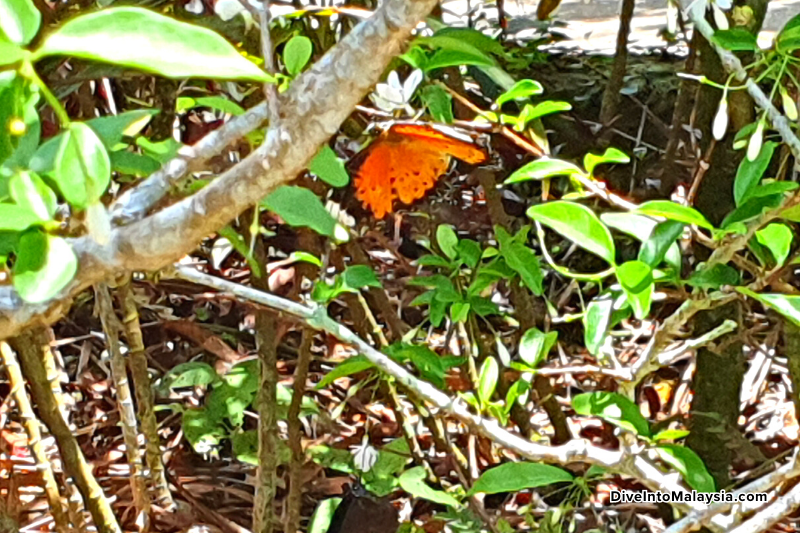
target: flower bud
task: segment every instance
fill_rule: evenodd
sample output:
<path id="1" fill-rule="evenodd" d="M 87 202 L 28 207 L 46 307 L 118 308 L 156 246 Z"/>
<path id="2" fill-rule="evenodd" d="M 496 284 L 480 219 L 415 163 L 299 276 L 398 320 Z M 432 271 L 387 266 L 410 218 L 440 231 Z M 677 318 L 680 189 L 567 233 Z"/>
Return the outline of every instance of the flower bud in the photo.
<path id="1" fill-rule="evenodd" d="M 713 137 L 718 141 L 722 140 L 725 135 L 728 125 L 728 103 L 726 94 L 723 94 L 719 104 L 718 110 L 713 122 L 712 129 Z"/>
<path id="2" fill-rule="evenodd" d="M 779 91 L 781 96 L 782 102 L 782 106 L 785 114 L 790 120 L 795 121 L 798 119 L 798 112 L 796 104 L 793 98 L 791 97 L 783 86 L 779 86 Z"/>
<path id="3" fill-rule="evenodd" d="M 748 144 L 747 153 L 747 159 L 752 162 L 756 160 L 761 150 L 763 142 L 764 121 L 763 119 L 758 122 L 754 135 L 753 133 Z"/>

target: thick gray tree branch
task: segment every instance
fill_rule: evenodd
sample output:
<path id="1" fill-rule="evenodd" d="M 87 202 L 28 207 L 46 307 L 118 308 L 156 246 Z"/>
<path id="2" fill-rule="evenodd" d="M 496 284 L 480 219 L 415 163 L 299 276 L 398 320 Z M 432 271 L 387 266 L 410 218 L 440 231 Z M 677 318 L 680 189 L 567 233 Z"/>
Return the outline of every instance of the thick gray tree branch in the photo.
<path id="1" fill-rule="evenodd" d="M 269 127 L 264 144 L 233 168 L 196 194 L 143 219 L 115 229 L 108 244 L 101 247 L 87 237 L 72 239 L 71 243 L 79 257 L 80 265 L 76 278 L 53 301 L 35 305 L 24 303 L 9 286 L 0 288 L 0 339 L 12 336 L 34 322 L 54 322 L 68 309 L 70 296 L 112 275 L 139 270 L 158 270 L 195 248 L 202 239 L 217 230 L 280 185 L 291 181 L 303 170 L 322 144 L 334 133 L 383 72 L 417 24 L 435 6 L 436 0 L 386 0 L 371 18 L 361 23 L 308 71 L 298 78 L 281 98 L 279 120 Z M 181 170 L 162 174 L 161 180 L 167 180 Z M 252 123 L 259 122 L 260 112 L 252 115 Z M 131 199 L 125 205 L 134 206 Z M 146 205 L 146 199 L 137 205 Z"/>

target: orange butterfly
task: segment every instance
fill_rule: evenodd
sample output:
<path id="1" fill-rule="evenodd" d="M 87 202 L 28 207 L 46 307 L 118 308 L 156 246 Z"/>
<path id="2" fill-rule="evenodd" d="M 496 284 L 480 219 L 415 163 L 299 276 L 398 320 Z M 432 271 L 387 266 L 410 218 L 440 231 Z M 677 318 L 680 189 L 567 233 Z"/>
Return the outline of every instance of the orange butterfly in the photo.
<path id="1" fill-rule="evenodd" d="M 394 124 L 369 146 L 366 158 L 357 171 L 355 181 L 357 198 L 380 219 L 393 210 L 392 202 L 396 199 L 405 204 L 409 204 L 423 197 L 427 191 L 434 187 L 437 179 L 447 171 L 452 156 L 473 165 L 487 160 L 486 153 L 474 143 L 456 138 L 440 131 L 431 125 L 405 124 Z"/>

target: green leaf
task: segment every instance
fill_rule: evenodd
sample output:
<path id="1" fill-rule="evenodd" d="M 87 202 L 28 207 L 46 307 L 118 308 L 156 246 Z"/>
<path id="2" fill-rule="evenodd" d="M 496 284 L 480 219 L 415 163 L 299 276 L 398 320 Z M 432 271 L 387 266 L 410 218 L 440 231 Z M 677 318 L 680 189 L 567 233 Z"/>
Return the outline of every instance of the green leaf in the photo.
<path id="1" fill-rule="evenodd" d="M 477 393 L 480 401 L 484 406 L 490 402 L 496 388 L 499 376 L 499 365 L 494 357 L 489 356 L 484 360 L 479 373 L 478 388 Z"/>
<path id="2" fill-rule="evenodd" d="M 110 161 L 106 150 L 96 133 L 84 123 L 72 122 L 60 141 L 56 154 L 52 177 L 64 197 L 69 203 L 77 208 L 81 209 L 98 201 L 104 193 L 110 181 L 111 174 Z"/>
<path id="3" fill-rule="evenodd" d="M 308 533 L 326 533 L 330 527 L 332 519 L 337 507 L 343 499 L 334 497 L 335 498 L 327 498 L 320 501 L 313 513 L 308 526 Z"/>
<path id="4" fill-rule="evenodd" d="M 10 195 L 17 205 L 32 213 L 42 221 L 48 221 L 53 219 L 57 206 L 57 199 L 53 190 L 45 184 L 43 180 L 36 174 L 28 172 L 19 172 L 12 176 L 8 183 Z M 2 219 L 3 218 L 0 214 L 0 228 L 3 224 Z"/>
<path id="5" fill-rule="evenodd" d="M 608 422 L 641 436 L 650 437 L 650 429 L 647 421 L 641 414 L 637 405 L 621 394 L 610 392 L 591 392 L 577 395 L 573 398 L 572 405 L 577 414 L 596 416 Z"/>
<path id="6" fill-rule="evenodd" d="M 630 158 L 623 152 L 615 148 L 607 148 L 602 155 L 598 155 L 587 153 L 584 157 L 584 167 L 587 173 L 591 175 L 598 164 L 622 164 L 630 162 Z"/>
<path id="7" fill-rule="evenodd" d="M 237 431 L 230 435 L 231 444 L 233 455 L 238 461 L 258 467 L 258 430 L 248 430 L 246 431 Z"/>
<path id="8" fill-rule="evenodd" d="M 205 107 L 235 116 L 243 115 L 246 111 L 237 103 L 227 98 L 221 96 L 189 97 L 183 97 L 177 98 L 176 105 L 176 112 L 181 113 L 194 108 L 201 107 Z"/>
<path id="9" fill-rule="evenodd" d="M 0 231 L 23 231 L 34 225 L 38 224 L 42 221 L 35 212 L 27 207 L 8 203 L 0 203 Z"/>
<path id="10" fill-rule="evenodd" d="M 301 187 L 284 185 L 278 188 L 262 201 L 262 205 L 279 216 L 289 225 L 295 227 L 308 227 L 325 236 L 333 237 L 337 235 L 337 222 L 326 209 L 318 197 L 311 191 Z"/>
<path id="11" fill-rule="evenodd" d="M 222 439 L 226 436 L 227 432 L 218 419 L 205 408 L 192 408 L 184 411 L 182 417 L 181 427 L 186 438 L 197 453 L 205 454 L 218 446 Z"/>
<path id="12" fill-rule="evenodd" d="M 434 37 L 445 37 L 458 40 L 463 43 L 466 43 L 475 48 L 481 51 L 498 55 L 506 54 L 503 46 L 497 39 L 471 28 L 448 27 L 444 27 L 435 33 Z"/>
<path id="13" fill-rule="evenodd" d="M 652 299 L 654 284 L 652 270 L 649 265 L 641 261 L 633 260 L 620 265 L 616 270 L 616 275 L 634 312 L 635 317 L 641 320 L 645 318 L 649 312 Z"/>
<path id="14" fill-rule="evenodd" d="M 716 489 L 714 480 L 707 470 L 701 458 L 692 450 L 684 446 L 673 444 L 661 444 L 655 448 L 661 459 L 675 468 L 681 474 L 688 485 L 699 492 L 714 492 Z"/>
<path id="15" fill-rule="evenodd" d="M 421 466 L 412 468 L 401 474 L 398 480 L 401 488 L 413 496 L 454 508 L 460 507 L 460 503 L 451 495 L 443 491 L 436 490 L 428 486 L 425 480 L 427 476 L 425 469 Z"/>
<path id="16" fill-rule="evenodd" d="M 541 296 L 543 292 L 543 276 L 538 258 L 533 251 L 521 241 L 525 239 L 528 231 L 524 229 L 513 238 L 500 226 L 495 226 L 495 234 L 497 238 L 501 254 L 505 258 L 506 264 L 518 274 L 523 282 L 534 295 Z"/>
<path id="17" fill-rule="evenodd" d="M 742 205 L 751 195 L 753 191 L 758 185 L 768 166 L 772 158 L 774 151 L 778 144 L 774 142 L 768 141 L 763 146 L 755 160 L 751 161 L 747 158 L 743 158 L 737 170 L 734 185 L 734 197 L 736 206 Z"/>
<path id="18" fill-rule="evenodd" d="M 328 184 L 334 187 L 344 187 L 349 183 L 350 177 L 346 170 L 343 162 L 338 158 L 333 150 L 326 143 L 309 164 L 308 170 L 315 175 Z"/>
<path id="19" fill-rule="evenodd" d="M 601 213 L 600 220 L 610 227 L 632 236 L 646 245 L 640 251 L 640 260 L 644 261 L 641 256 L 644 249 L 648 249 L 648 254 L 658 252 L 658 248 L 650 251 L 650 247 L 660 243 L 666 245 L 661 239 L 667 240 L 665 236 L 655 233 L 660 226 L 664 225 L 659 232 L 672 224 L 679 224 L 673 221 L 665 221 L 660 223 L 650 217 L 629 212 L 613 213 L 615 212 Z M 680 271 L 681 259 L 680 250 L 676 242 L 667 248 L 666 256 L 667 264 Z M 652 259 L 656 259 L 658 255 L 654 255 Z M 652 238 L 652 243 L 648 244 Z"/>
<path id="20" fill-rule="evenodd" d="M 652 436 L 652 440 L 657 442 L 671 440 L 677 440 L 682 439 L 688 436 L 690 432 L 688 430 L 676 429 L 666 429 Z"/>
<path id="21" fill-rule="evenodd" d="M 120 114 L 94 118 L 85 122 L 97 135 L 109 151 L 117 149 L 124 137 L 134 137 L 139 134 L 159 111 L 150 109 L 135 110 L 127 111 Z"/>
<path id="22" fill-rule="evenodd" d="M 556 342 L 558 335 L 558 331 L 553 331 L 545 333 L 534 327 L 527 330 L 523 335 L 520 341 L 519 350 L 520 357 L 530 368 L 537 368 L 541 361 L 545 359 Z"/>
<path id="23" fill-rule="evenodd" d="M 5 41 L 0 34 L 0 67 L 13 64 L 19 61 L 25 57 L 25 51 L 16 44 Z M 0 7 L 2 5 L 3 0 L 0 0 Z"/>
<path id="24" fill-rule="evenodd" d="M 608 329 L 611 319 L 613 308 L 613 298 L 609 293 L 602 296 L 594 298 L 589 304 L 583 318 L 584 328 L 584 338 L 586 347 L 591 354 L 596 356 L 599 352 L 605 340 Z"/>
<path id="25" fill-rule="evenodd" d="M 568 102 L 560 101 L 552 101 L 548 100 L 534 106 L 526 105 L 523 111 L 520 115 L 520 122 L 526 127 L 530 122 L 538 119 L 544 116 L 552 114 L 571 110 L 572 106 Z"/>
<path id="26" fill-rule="evenodd" d="M 215 369 L 210 364 L 194 361 L 179 364 L 168 371 L 159 381 L 157 387 L 157 391 L 160 395 L 164 395 L 173 389 L 185 387 L 192 387 L 208 385 L 216 382 L 220 379 Z"/>
<path id="27" fill-rule="evenodd" d="M 702 268 L 694 272 L 687 281 L 689 285 L 703 289 L 719 289 L 723 286 L 728 285 L 738 285 L 740 277 L 738 271 L 734 268 L 730 266 L 721 264 L 716 264 L 709 268 Z"/>
<path id="28" fill-rule="evenodd" d="M 455 259 L 457 256 L 456 246 L 458 245 L 458 238 L 451 226 L 444 224 L 440 224 L 437 228 L 436 236 L 438 245 L 442 252 L 451 260 Z"/>
<path id="29" fill-rule="evenodd" d="M 521 167 L 514 172 L 505 180 L 504 184 L 511 184 L 531 180 L 539 180 L 564 175 L 569 176 L 584 173 L 576 165 L 557 159 L 552 159 L 548 157 L 543 157 Z"/>
<path id="30" fill-rule="evenodd" d="M 773 223 L 756 232 L 756 241 L 769 250 L 777 266 L 782 266 L 788 257 L 791 250 L 791 246 L 793 238 L 793 234 L 790 228 L 784 224 L 777 223 Z"/>
<path id="31" fill-rule="evenodd" d="M 49 56 L 64 55 L 134 68 L 172 78 L 210 78 L 270 81 L 271 77 L 242 55 L 222 37 L 211 30 L 176 20 L 142 8 L 131 7 L 107 9 L 73 18 L 48 36 L 41 47 L 33 54 L 36 60 Z"/>
<path id="32" fill-rule="evenodd" d="M 771 194 L 764 196 L 757 194 L 759 190 L 765 188 L 762 186 L 756 188 L 749 199 L 726 216 L 721 224 L 721 228 L 725 229 L 729 229 L 735 225 L 759 216 L 766 211 L 777 207 L 783 202 L 784 194 Z M 786 210 L 780 214 L 784 217 Z"/>
<path id="33" fill-rule="evenodd" d="M 716 44 L 728 50 L 735 51 L 752 51 L 754 52 L 759 50 L 758 44 L 755 35 L 744 29 L 740 28 L 735 28 L 724 30 L 716 30 L 711 40 Z"/>
<path id="34" fill-rule="evenodd" d="M 463 239 L 458 241 L 456 248 L 456 252 L 459 259 L 470 268 L 475 269 L 478 265 L 482 255 L 482 251 L 480 245 L 476 241 L 469 239 Z"/>
<path id="35" fill-rule="evenodd" d="M 438 122 L 448 124 L 452 123 L 454 119 L 452 105 L 452 99 L 451 95 L 438 85 L 426 85 L 420 92 L 421 98 L 434 120 Z"/>
<path id="36" fill-rule="evenodd" d="M 653 268 L 657 267 L 667 255 L 667 261 L 676 271 L 680 271 L 680 251 L 675 241 L 683 234 L 684 225 L 681 221 L 667 220 L 656 225 L 653 230 L 650 236 L 644 243 L 638 255 L 638 259 Z"/>
<path id="37" fill-rule="evenodd" d="M 478 51 L 474 53 L 458 50 L 437 50 L 425 63 L 421 68 L 427 73 L 437 69 L 464 65 L 487 66 L 494 66 L 495 62 L 489 57 Z"/>
<path id="38" fill-rule="evenodd" d="M 354 265 L 346 268 L 342 275 L 344 286 L 348 288 L 356 291 L 366 287 L 382 288 L 381 284 L 372 268 L 366 265 Z"/>
<path id="39" fill-rule="evenodd" d="M 37 34 L 41 23 L 41 14 L 31 0 L 0 0 L 0 42 L 4 37 L 16 45 L 23 46 L 27 45 Z"/>
<path id="40" fill-rule="evenodd" d="M 510 492 L 517 492 L 521 490 L 540 487 L 558 483 L 569 482 L 573 481 L 573 475 L 565 470 L 554 466 L 541 463 L 523 462 L 512 462 L 488 469 L 477 479 L 468 494 L 472 495 L 480 493 L 491 494 Z"/>
<path id="41" fill-rule="evenodd" d="M 517 82 L 507 91 L 499 96 L 496 101 L 497 108 L 501 108 L 504 103 L 514 100 L 523 100 L 533 96 L 542 94 L 544 90 L 541 84 L 535 80 L 525 79 Z"/>
<path id="42" fill-rule="evenodd" d="M 313 52 L 313 46 L 311 40 L 307 37 L 300 35 L 296 35 L 285 44 L 283 52 L 283 61 L 289 75 L 293 77 L 300 73 L 310 59 Z"/>
<path id="43" fill-rule="evenodd" d="M 773 293 L 756 293 L 745 287 L 736 287 L 737 291 L 760 302 L 764 305 L 774 310 L 799 327 L 800 327 L 800 296 L 795 296 Z"/>
<path id="44" fill-rule="evenodd" d="M 777 36 L 775 41 L 776 49 L 779 53 L 788 54 L 800 48 L 800 24 L 798 21 L 798 15 L 789 20 Z"/>
<path id="45" fill-rule="evenodd" d="M 437 255 L 428 254 L 422 256 L 416 260 L 416 264 L 420 266 L 429 266 L 443 268 L 452 268 L 453 265 L 447 260 Z"/>
<path id="46" fill-rule="evenodd" d="M 349 358 L 345 361 L 337 365 L 334 369 L 327 373 L 319 383 L 315 387 L 316 390 L 323 388 L 332 383 L 337 379 L 354 374 L 359 373 L 374 367 L 374 365 L 362 355 L 358 355 Z"/>
<path id="47" fill-rule="evenodd" d="M 682 222 L 686 224 L 695 225 L 710 230 L 714 229 L 713 225 L 705 219 L 705 217 L 693 208 L 685 206 L 666 200 L 653 200 L 640 205 L 636 212 L 647 215 L 657 217 L 662 217 L 671 220 Z"/>
<path id="48" fill-rule="evenodd" d="M 121 151 L 111 152 L 109 154 L 112 170 L 124 174 L 137 177 L 143 177 L 148 176 L 159 169 L 161 165 L 158 161 L 146 155 L 127 151 L 119 150 Z"/>
<path id="49" fill-rule="evenodd" d="M 30 303 L 40 303 L 48 300 L 53 297 L 72 280 L 77 270 L 78 262 L 76 255 L 66 240 L 60 237 L 53 236 L 37 231 L 28 231 L 20 237 L 18 245 L 18 255 L 12 271 L 12 282 L 15 289 L 22 299 Z"/>
<path id="50" fill-rule="evenodd" d="M 527 214 L 530 218 L 547 226 L 586 250 L 599 256 L 611 264 L 615 264 L 615 246 L 609 230 L 598 218 L 592 210 L 580 204 L 566 201 L 555 201 L 533 206 L 527 210 Z"/>

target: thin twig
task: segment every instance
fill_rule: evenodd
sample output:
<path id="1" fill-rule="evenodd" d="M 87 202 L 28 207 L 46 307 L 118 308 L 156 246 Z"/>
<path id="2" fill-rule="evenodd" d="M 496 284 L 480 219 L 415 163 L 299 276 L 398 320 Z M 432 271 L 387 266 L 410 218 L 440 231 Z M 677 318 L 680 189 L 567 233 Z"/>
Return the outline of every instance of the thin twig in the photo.
<path id="1" fill-rule="evenodd" d="M 14 399 L 28 438 L 28 443 L 38 471 L 41 473 L 44 484 L 44 489 L 48 504 L 54 520 L 56 531 L 60 533 L 68 533 L 70 529 L 69 519 L 64 509 L 57 483 L 43 444 L 38 420 L 35 416 L 26 392 L 23 376 L 15 354 L 9 345 L 5 341 L 0 341 L 0 357 L 7 373 L 11 389 L 10 393 Z"/>
<path id="2" fill-rule="evenodd" d="M 127 366 L 120 347 L 119 334 L 122 327 L 115 313 L 107 284 L 98 284 L 95 288 L 97 311 L 101 320 L 111 363 L 112 377 L 114 384 L 128 463 L 130 468 L 130 481 L 134 505 L 137 515 L 135 522 L 140 531 L 147 531 L 149 527 L 150 503 L 142 458 L 138 441 L 138 429 L 135 409 L 127 375 Z"/>

